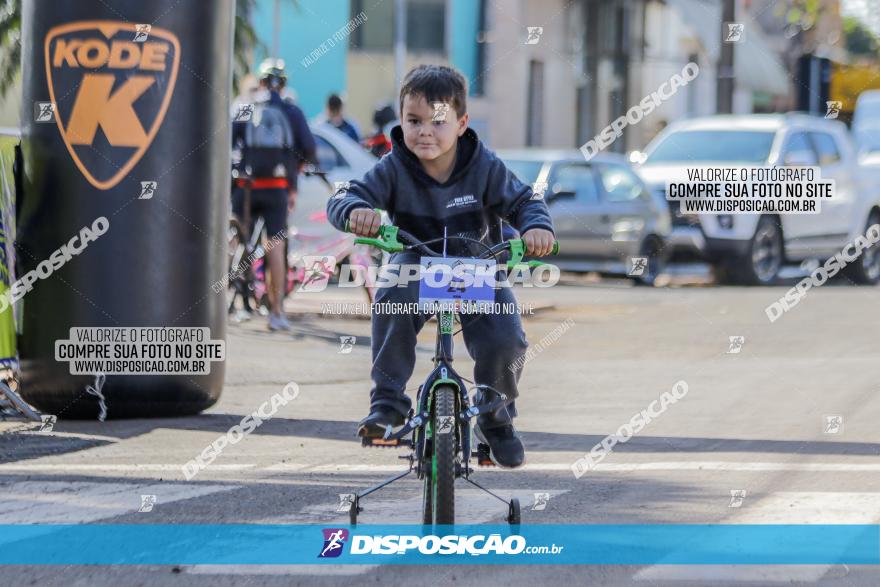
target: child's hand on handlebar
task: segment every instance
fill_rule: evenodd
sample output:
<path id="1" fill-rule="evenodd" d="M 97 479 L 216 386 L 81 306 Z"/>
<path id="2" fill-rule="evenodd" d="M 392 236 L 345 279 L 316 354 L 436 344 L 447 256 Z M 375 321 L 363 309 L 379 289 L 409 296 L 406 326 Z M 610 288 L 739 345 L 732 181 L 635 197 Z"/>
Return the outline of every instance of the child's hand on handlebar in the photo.
<path id="1" fill-rule="evenodd" d="M 531 256 L 542 257 L 550 254 L 553 248 L 555 239 L 553 233 L 547 230 L 538 228 L 534 228 L 529 230 L 522 235 L 522 239 L 526 247 L 526 254 Z"/>
<path id="2" fill-rule="evenodd" d="M 381 225 L 381 214 L 372 208 L 358 208 L 350 212 L 348 226 L 349 231 L 358 236 L 369 237 L 375 236 L 378 232 Z"/>

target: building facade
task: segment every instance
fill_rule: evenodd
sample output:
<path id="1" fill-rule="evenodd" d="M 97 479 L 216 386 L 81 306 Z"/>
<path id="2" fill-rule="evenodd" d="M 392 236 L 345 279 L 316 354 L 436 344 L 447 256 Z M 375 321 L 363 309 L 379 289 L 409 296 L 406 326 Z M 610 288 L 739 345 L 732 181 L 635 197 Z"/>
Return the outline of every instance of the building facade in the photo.
<path id="1" fill-rule="evenodd" d="M 383 102 L 396 106 L 398 82 L 405 71 L 418 63 L 444 63 L 460 69 L 469 81 L 469 110 L 471 125 L 492 148 L 535 147 L 575 148 L 585 143 L 690 62 L 698 63 L 701 75 L 608 147 L 619 152 L 640 148 L 665 124 L 684 117 L 712 114 L 716 111 L 716 70 L 722 42 L 721 0 L 331 0 L 293 3 L 276 0 L 260 0 L 252 20 L 260 38 L 286 60 L 298 102 L 310 118 L 320 114 L 328 94 L 337 93 L 345 98 L 347 114 L 369 131 L 374 109 Z M 747 41 L 736 48 L 734 112 L 751 112 L 779 102 L 790 91 L 785 70 L 744 4 L 737 11 L 747 23 Z"/>

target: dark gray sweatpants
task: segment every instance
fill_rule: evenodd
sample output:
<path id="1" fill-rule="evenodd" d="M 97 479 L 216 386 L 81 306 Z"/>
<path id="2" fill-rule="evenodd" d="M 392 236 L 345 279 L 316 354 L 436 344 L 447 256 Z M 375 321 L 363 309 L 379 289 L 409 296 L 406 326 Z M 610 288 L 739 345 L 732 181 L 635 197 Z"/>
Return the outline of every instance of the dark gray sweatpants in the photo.
<path id="1" fill-rule="evenodd" d="M 507 406 L 480 417 L 479 425 L 483 428 L 490 428 L 508 424 L 517 414 L 514 400 L 518 395 L 517 385 L 522 371 L 520 359 L 525 353 L 528 346 L 519 315 L 515 313 L 497 313 L 493 314 L 460 314 L 463 339 L 469 354 L 475 363 L 473 377 L 475 383 L 489 386 L 507 395 L 510 399 Z M 374 313 L 372 317 L 372 378 L 374 385 L 371 391 L 371 409 L 380 406 L 390 407 L 406 415 L 413 401 L 403 392 L 415 366 L 417 336 L 430 316 L 426 313 L 408 313 L 400 314 Z M 417 303 L 419 295 L 419 279 L 411 279 L 407 287 L 386 287 L 377 289 L 375 303 Z M 517 302 L 510 287 L 496 289 L 496 302 L 503 305 Z M 391 256 L 390 264 L 419 263 L 419 257 L 410 253 L 398 253 Z M 477 392 L 477 403 L 494 400 L 494 394 Z"/>

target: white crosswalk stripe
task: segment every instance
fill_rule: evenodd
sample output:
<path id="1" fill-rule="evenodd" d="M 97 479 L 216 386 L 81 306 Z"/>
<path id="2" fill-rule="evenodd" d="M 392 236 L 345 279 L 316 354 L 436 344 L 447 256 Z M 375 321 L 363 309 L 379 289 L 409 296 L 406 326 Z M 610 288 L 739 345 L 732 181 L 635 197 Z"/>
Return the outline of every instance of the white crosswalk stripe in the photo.
<path id="1" fill-rule="evenodd" d="M 775 492 L 756 498 L 746 495 L 740 508 L 731 508 L 731 514 L 722 522 L 726 524 L 876 524 L 880 519 L 880 493 L 852 492 Z M 685 581 L 725 581 L 771 583 L 817 582 L 832 569 L 832 565 L 778 565 L 774 566 L 742 565 L 654 565 L 641 570 L 633 576 L 634 580 L 653 582 L 663 581 L 678 584 Z"/>
<path id="2" fill-rule="evenodd" d="M 63 481 L 20 481 L 2 486 L 3 507 L 0 513 L 0 524 L 65 524 L 86 523 L 139 511 L 142 495 L 156 495 L 154 511 L 169 503 L 238 488 L 232 485 L 179 484 L 167 483 L 136 483 Z M 152 512 L 144 512 L 147 517 Z"/>
<path id="3" fill-rule="evenodd" d="M 670 471 L 769 472 L 838 472 L 865 473 L 880 472 L 880 463 L 850 462 L 803 463 L 793 462 L 684 461 L 653 461 L 628 463 L 600 463 L 591 471 L 596 473 Z M 399 464 L 344 463 L 324 464 L 290 463 L 286 462 L 263 466 L 252 463 L 215 463 L 206 468 L 202 474 L 214 471 L 249 471 L 291 472 L 302 471 L 314 472 L 371 473 L 402 472 L 406 466 Z M 182 464 L 107 464 L 5 463 L 0 465 L 0 473 L 35 472 L 144 472 L 158 471 L 181 472 Z M 514 470 L 491 467 L 478 467 L 479 473 L 558 472 L 570 471 L 576 457 L 569 462 L 528 463 Z"/>

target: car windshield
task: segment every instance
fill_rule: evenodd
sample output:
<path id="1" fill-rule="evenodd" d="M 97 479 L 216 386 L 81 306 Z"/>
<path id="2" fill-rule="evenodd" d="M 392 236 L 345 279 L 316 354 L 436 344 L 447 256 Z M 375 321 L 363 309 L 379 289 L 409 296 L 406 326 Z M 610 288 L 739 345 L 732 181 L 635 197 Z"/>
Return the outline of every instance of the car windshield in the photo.
<path id="1" fill-rule="evenodd" d="M 880 115 L 880 98 L 876 98 L 872 97 L 871 99 L 864 99 L 857 103 L 854 114 L 853 125 L 854 128 L 865 126 L 876 126 Z"/>
<path id="2" fill-rule="evenodd" d="M 864 126 L 853 131 L 860 150 L 864 152 L 875 152 L 880 151 L 880 126 L 870 126 Z"/>
<path id="3" fill-rule="evenodd" d="M 647 158 L 646 163 L 677 162 L 725 162 L 764 163 L 768 160 L 775 133 L 763 131 L 743 131 L 704 130 L 675 132 L 663 139 L 651 152 Z"/>
<path id="4" fill-rule="evenodd" d="M 522 183 L 531 184 L 535 183 L 544 164 L 544 161 L 534 160 L 503 159 L 503 161 L 507 168 L 511 170 Z"/>

